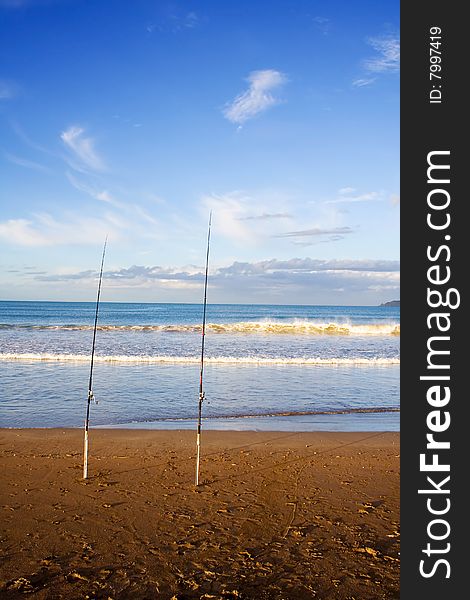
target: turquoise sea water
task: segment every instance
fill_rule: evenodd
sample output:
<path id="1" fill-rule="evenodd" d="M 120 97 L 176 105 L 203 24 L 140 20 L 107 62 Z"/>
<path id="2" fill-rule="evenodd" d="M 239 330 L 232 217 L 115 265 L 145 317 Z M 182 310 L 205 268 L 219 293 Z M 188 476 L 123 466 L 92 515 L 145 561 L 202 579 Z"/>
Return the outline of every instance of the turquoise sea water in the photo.
<path id="1" fill-rule="evenodd" d="M 399 308 L 387 307 L 240 305 L 207 305 L 204 428 L 294 430 L 399 430 Z M 91 426 L 107 426 L 181 428 L 193 427 L 197 413 L 202 309 L 201 305 L 175 304 L 101 303 L 97 335 L 93 390 L 99 403 L 91 408 Z M 0 365 L 3 387 L 0 403 L 0 427 L 80 427 L 85 413 L 95 305 L 90 303 L 30 302 L 0 302 Z"/>

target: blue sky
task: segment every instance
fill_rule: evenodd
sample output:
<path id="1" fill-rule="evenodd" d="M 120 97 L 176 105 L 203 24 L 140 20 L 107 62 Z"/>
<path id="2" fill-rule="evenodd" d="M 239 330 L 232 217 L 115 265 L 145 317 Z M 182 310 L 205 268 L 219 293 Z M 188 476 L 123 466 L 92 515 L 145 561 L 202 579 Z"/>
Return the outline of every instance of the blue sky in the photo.
<path id="1" fill-rule="evenodd" d="M 101 0 L 0 0 L 0 297 L 4 299 L 93 300 L 104 236 L 109 240 L 102 300 L 158 302 L 200 302 L 209 211 L 213 211 L 210 281 L 211 302 L 307 303 L 312 304 L 376 304 L 399 297 L 399 1 L 229 1 Z"/>

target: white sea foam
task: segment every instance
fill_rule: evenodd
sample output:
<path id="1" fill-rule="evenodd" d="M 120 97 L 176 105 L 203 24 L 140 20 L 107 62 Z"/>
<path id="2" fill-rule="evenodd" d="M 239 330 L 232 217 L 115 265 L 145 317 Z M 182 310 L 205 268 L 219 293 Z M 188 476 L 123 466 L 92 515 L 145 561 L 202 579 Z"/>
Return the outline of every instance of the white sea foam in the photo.
<path id="1" fill-rule="evenodd" d="M 383 366 L 396 365 L 400 363 L 400 359 L 395 357 L 391 358 L 366 358 L 362 357 L 346 358 L 296 357 L 272 357 L 268 358 L 249 356 L 244 357 L 228 356 L 217 356 L 213 357 L 207 356 L 204 361 L 209 364 L 265 365 L 352 365 Z M 94 362 L 103 363 L 142 364 L 156 364 L 163 363 L 176 364 L 197 364 L 201 361 L 199 356 L 169 356 L 163 355 L 159 356 L 143 355 L 95 355 Z M 0 360 L 7 361 L 44 361 L 67 362 L 90 362 L 90 355 L 79 354 L 29 353 L 0 353 Z"/>

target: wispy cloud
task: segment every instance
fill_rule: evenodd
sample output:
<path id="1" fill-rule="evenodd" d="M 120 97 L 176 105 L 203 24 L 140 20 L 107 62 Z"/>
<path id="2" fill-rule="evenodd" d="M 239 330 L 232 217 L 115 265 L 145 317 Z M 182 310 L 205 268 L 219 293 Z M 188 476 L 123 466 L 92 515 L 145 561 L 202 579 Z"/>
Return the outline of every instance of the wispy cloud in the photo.
<path id="1" fill-rule="evenodd" d="M 273 190 L 252 192 L 234 191 L 222 194 L 213 194 L 202 196 L 201 203 L 204 213 L 212 209 L 219 234 L 227 239 L 243 245 L 248 244 L 257 245 L 278 231 L 280 225 L 287 219 L 292 219 L 293 215 L 285 210 L 288 203 L 286 196 Z"/>
<path id="2" fill-rule="evenodd" d="M 186 14 L 184 19 L 183 22 L 183 27 L 190 29 L 191 29 L 197 26 L 199 22 L 199 18 L 197 14 L 193 11 L 191 11 Z"/>
<path id="3" fill-rule="evenodd" d="M 8 161 L 19 166 L 30 169 L 46 173 L 51 173 L 52 171 L 48 168 L 43 165 L 27 159 L 11 154 L 7 152 L 4 152 L 3 155 Z"/>
<path id="4" fill-rule="evenodd" d="M 57 154 L 45 147 L 32 140 L 23 130 L 21 126 L 15 121 L 11 121 L 10 125 L 15 133 L 22 142 L 27 146 L 32 149 L 56 158 Z"/>
<path id="5" fill-rule="evenodd" d="M 71 173 L 67 171 L 66 176 L 71 185 L 81 192 L 85 193 L 95 199 L 117 206 L 122 206 L 111 194 L 108 190 L 98 189 L 93 186 L 86 183 L 76 177 Z"/>
<path id="6" fill-rule="evenodd" d="M 288 213 L 263 213 L 259 215 L 240 217 L 239 216 L 239 220 L 246 220 L 244 221 L 253 220 L 260 220 L 262 221 L 276 219 L 290 219 L 294 217 Z"/>
<path id="7" fill-rule="evenodd" d="M 313 237 L 329 235 L 337 235 L 344 236 L 342 235 L 353 233 L 353 229 L 349 227 L 345 226 L 344 227 L 324 228 L 320 228 L 318 227 L 304 230 L 294 231 L 278 234 L 273 237 Z"/>
<path id="8" fill-rule="evenodd" d="M 383 36 L 371 37 L 366 40 L 367 44 L 375 50 L 375 55 L 369 57 L 362 61 L 363 75 L 351 81 L 354 88 L 362 88 L 367 87 L 375 83 L 379 75 L 398 72 L 400 68 L 400 42 L 398 36 L 392 35 L 381 35 Z"/>
<path id="9" fill-rule="evenodd" d="M 376 81 L 376 78 L 360 78 L 353 81 L 352 84 L 355 87 L 364 87 L 370 85 Z"/>
<path id="10" fill-rule="evenodd" d="M 339 196 L 337 198 L 325 201 L 325 204 L 350 203 L 360 202 L 377 201 L 383 198 L 383 193 L 374 191 L 360 194 L 356 194 L 353 192 L 357 191 L 353 188 L 343 188 L 338 191 Z"/>
<path id="11" fill-rule="evenodd" d="M 201 203 L 204 213 L 212 209 L 217 225 L 216 230 L 223 237 L 237 246 L 246 249 L 247 245 L 258 247 L 275 244 L 274 239 L 286 239 L 292 244 L 305 246 L 322 243 L 335 242 L 356 231 L 345 223 L 343 214 L 335 204 L 324 202 L 310 211 L 304 203 L 297 203 L 289 193 L 273 190 L 258 190 L 253 193 L 235 191 L 219 195 L 215 194 L 204 196 Z M 355 194 L 354 188 L 343 188 L 343 194 Z"/>
<path id="12" fill-rule="evenodd" d="M 96 244 L 96 239 L 104 239 L 106 234 L 115 239 L 119 237 L 118 231 L 111 217 L 97 218 L 90 218 L 71 214 L 67 220 L 59 221 L 47 213 L 37 215 L 33 215 L 33 219 L 11 219 L 0 223 L 0 239 L 10 245 L 33 247 L 55 246 L 73 244 Z"/>
<path id="13" fill-rule="evenodd" d="M 0 80 L 0 100 L 6 100 L 14 98 L 17 95 L 18 87 L 17 85 L 9 81 L 4 80 Z"/>
<path id="14" fill-rule="evenodd" d="M 96 171 L 102 171 L 105 167 L 103 159 L 98 154 L 95 149 L 95 142 L 93 138 L 85 136 L 85 130 L 78 126 L 71 126 L 60 134 L 60 136 L 66 147 L 70 150 L 74 158 L 79 160 L 79 163 L 84 166 Z M 77 168 L 76 164 L 70 163 L 73 168 Z M 77 170 L 81 170 L 79 166 Z"/>
<path id="15" fill-rule="evenodd" d="M 174 11 L 168 14 L 159 22 L 152 22 L 147 25 L 146 29 L 149 34 L 153 34 L 155 31 L 176 33 L 196 28 L 200 24 L 201 20 L 199 16 L 195 11 L 183 12 L 176 12 Z"/>
<path id="16" fill-rule="evenodd" d="M 400 43 L 398 37 L 390 36 L 381 36 L 367 39 L 368 44 L 376 51 L 376 55 L 364 61 L 364 66 L 367 71 L 375 73 L 394 72 L 398 71 L 400 67 Z"/>
<path id="17" fill-rule="evenodd" d="M 317 16 L 313 18 L 313 21 L 317 29 L 324 35 L 328 35 L 330 28 L 331 24 L 330 19 L 322 16 Z"/>
<path id="18" fill-rule="evenodd" d="M 275 98 L 270 92 L 287 82 L 287 77 L 282 73 L 276 70 L 269 69 L 265 70 L 254 71 L 248 76 L 249 88 L 238 96 L 224 108 L 223 113 L 226 118 L 230 121 L 241 126 L 246 122 L 271 107 L 279 103 L 279 99 Z"/>
<path id="19" fill-rule="evenodd" d="M 112 206 L 125 218 L 129 227 L 140 228 L 139 221 L 143 221 L 154 225 L 161 225 L 148 211 L 141 206 L 133 202 L 127 203 L 117 199 L 114 194 L 107 189 L 101 187 L 97 187 L 95 183 L 90 183 L 78 178 L 73 174 L 67 171 L 66 176 L 68 180 L 73 187 L 94 199 Z"/>
<path id="20" fill-rule="evenodd" d="M 87 214 L 87 208 L 84 203 L 80 203 L 81 212 L 71 211 L 66 211 L 57 216 L 47 213 L 34 213 L 24 217 L 10 219 L 0 222 L 0 242 L 7 246 L 49 247 L 75 245 L 80 246 L 93 245 L 107 235 L 110 240 L 132 243 L 146 239 L 161 239 L 163 230 L 162 224 L 145 209 L 134 203 L 126 204 L 117 200 L 106 190 L 97 190 L 83 186 L 80 182 L 78 189 L 99 201 L 99 206 L 92 208 L 92 212 Z"/>
<path id="21" fill-rule="evenodd" d="M 114 120 L 125 125 L 131 126 L 134 128 L 139 128 L 143 127 L 143 123 L 139 122 L 134 118 L 125 117 L 115 113 L 110 117 Z"/>
<path id="22" fill-rule="evenodd" d="M 202 198 L 202 203 L 205 212 L 210 209 L 214 214 L 217 221 L 217 226 L 219 233 L 229 239 L 245 243 L 252 239 L 252 233 L 247 224 L 243 222 L 243 217 L 247 216 L 249 201 L 249 196 L 241 192 L 233 192 L 224 194 L 215 194 L 207 195 Z"/>
<path id="23" fill-rule="evenodd" d="M 10 244 L 24 246 L 42 246 L 49 245 L 48 242 L 47 237 L 34 228 L 31 221 L 24 219 L 11 219 L 0 223 L 0 239 Z"/>

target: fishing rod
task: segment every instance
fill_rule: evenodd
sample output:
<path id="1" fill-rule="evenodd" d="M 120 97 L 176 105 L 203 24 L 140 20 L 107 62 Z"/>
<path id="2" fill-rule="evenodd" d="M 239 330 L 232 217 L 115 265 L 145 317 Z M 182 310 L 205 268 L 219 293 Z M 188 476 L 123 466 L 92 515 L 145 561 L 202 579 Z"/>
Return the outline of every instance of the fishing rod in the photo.
<path id="1" fill-rule="evenodd" d="M 195 485 L 199 486 L 199 468 L 200 460 L 201 438 L 202 405 L 205 398 L 205 393 L 203 389 L 204 356 L 205 342 L 206 309 L 207 301 L 208 270 L 209 262 L 210 237 L 211 231 L 212 210 L 209 217 L 207 244 L 205 273 L 204 294 L 203 311 L 202 330 L 201 353 L 200 372 L 199 395 L 198 420 L 197 429 L 197 446 L 196 469 Z"/>
<path id="2" fill-rule="evenodd" d="M 107 243 L 107 236 L 104 243 L 101 263 L 98 288 L 94 323 L 92 347 L 91 356 L 90 369 L 88 389 L 87 406 L 84 431 L 84 451 L 83 474 L 83 478 L 87 480 L 88 474 L 88 432 L 89 428 L 90 406 L 92 400 L 96 402 L 92 389 L 93 373 L 94 359 L 96 335 L 98 318 L 99 306 L 104 262 Z"/>

